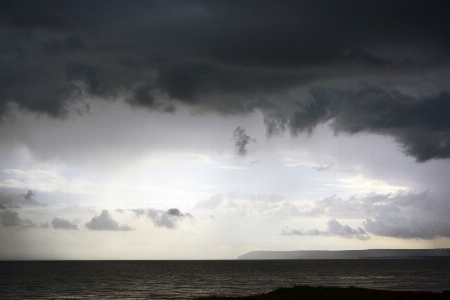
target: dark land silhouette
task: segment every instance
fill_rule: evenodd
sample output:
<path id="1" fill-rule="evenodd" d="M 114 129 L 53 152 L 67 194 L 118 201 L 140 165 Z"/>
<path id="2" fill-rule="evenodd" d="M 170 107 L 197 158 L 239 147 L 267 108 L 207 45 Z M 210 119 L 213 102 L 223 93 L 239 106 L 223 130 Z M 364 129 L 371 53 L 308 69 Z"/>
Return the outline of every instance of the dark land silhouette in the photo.
<path id="1" fill-rule="evenodd" d="M 368 258 L 366 259 L 401 258 L 409 259 L 420 258 L 450 258 L 450 248 L 441 248 L 439 249 L 379 249 L 357 250 L 338 250 L 334 251 L 316 250 L 279 251 L 253 251 L 240 256 L 236 259 L 241 260 L 246 260 L 283 259 L 361 259 Z"/>

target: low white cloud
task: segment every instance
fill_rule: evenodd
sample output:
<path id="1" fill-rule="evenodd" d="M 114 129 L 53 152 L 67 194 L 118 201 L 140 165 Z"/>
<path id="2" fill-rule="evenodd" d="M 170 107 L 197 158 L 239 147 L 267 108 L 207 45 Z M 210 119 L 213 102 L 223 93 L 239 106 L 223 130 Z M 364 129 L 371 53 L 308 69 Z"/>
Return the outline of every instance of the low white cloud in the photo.
<path id="1" fill-rule="evenodd" d="M 238 166 L 218 166 L 215 168 L 219 169 L 230 170 L 245 170 L 246 168 Z"/>
<path id="2" fill-rule="evenodd" d="M 339 183 L 333 184 L 335 183 L 325 184 L 331 186 L 341 187 L 354 189 L 359 191 L 359 193 L 377 193 L 381 194 L 388 193 L 396 193 L 400 191 L 409 191 L 410 189 L 405 186 L 398 186 L 392 185 L 382 180 L 365 177 L 364 175 L 359 174 L 354 177 L 347 178 L 343 178 L 338 180 Z"/>
<path id="3" fill-rule="evenodd" d="M 25 189 L 30 189 L 38 191 L 49 192 L 83 193 L 87 193 L 94 192 L 97 186 L 97 185 L 86 180 L 87 179 L 76 178 L 69 180 L 56 171 L 42 170 L 38 170 L 34 169 L 30 170 L 6 169 L 1 172 L 10 178 L 0 181 L 0 187 L 6 188 Z"/>
<path id="4" fill-rule="evenodd" d="M 195 208 L 214 209 L 220 205 L 220 202 L 221 204 L 223 200 L 223 196 L 222 194 L 218 194 L 210 197 L 204 200 L 199 201 L 195 204 L 194 208 Z"/>

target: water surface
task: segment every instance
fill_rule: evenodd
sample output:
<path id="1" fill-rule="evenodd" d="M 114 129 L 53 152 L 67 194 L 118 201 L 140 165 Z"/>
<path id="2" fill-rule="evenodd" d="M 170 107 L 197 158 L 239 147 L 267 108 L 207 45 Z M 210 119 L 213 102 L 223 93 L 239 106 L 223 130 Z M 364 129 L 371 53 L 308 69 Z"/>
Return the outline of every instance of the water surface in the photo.
<path id="1" fill-rule="evenodd" d="M 216 295 L 236 296 L 267 292 L 281 286 L 301 285 L 326 286 L 352 286 L 381 289 L 402 290 L 426 290 L 440 292 L 450 288 L 450 259 L 358 259 L 354 260 L 285 260 L 237 261 L 233 260 L 225 261 L 36 261 L 0 262 L 0 299 L 190 299 L 197 296 Z"/>

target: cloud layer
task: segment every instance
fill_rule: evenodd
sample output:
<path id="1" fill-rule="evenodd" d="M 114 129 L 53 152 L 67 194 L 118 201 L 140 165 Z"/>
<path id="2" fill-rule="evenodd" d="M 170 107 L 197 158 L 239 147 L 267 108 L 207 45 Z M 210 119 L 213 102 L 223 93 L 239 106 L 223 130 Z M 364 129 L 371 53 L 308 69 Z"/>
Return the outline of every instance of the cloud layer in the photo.
<path id="1" fill-rule="evenodd" d="M 8 0 L 0 7 L 0 24 L 2 31 L 0 53 L 0 74 L 9 74 L 0 78 L 0 115 L 5 115 L 12 104 L 29 111 L 63 118 L 69 112 L 81 113 L 90 109 L 85 99 L 122 99 L 134 106 L 164 112 L 173 112 L 181 105 L 196 110 L 227 114 L 246 114 L 257 109 L 265 114 L 268 135 L 289 129 L 291 133 L 312 132 L 319 123 L 331 122 L 335 131 L 350 133 L 364 132 L 393 136 L 403 147 L 405 152 L 421 162 L 450 156 L 450 129 L 448 122 L 450 45 L 448 41 L 450 4 L 446 1 L 415 1 L 406 4 L 402 1 L 376 2 L 342 1 L 325 2 L 304 0 L 279 3 L 264 1 L 233 1 L 221 2 L 199 1 L 117 1 L 113 4 L 72 1 L 47 1 L 43 4 Z M 245 153 L 245 139 L 239 138 L 238 154 Z"/>

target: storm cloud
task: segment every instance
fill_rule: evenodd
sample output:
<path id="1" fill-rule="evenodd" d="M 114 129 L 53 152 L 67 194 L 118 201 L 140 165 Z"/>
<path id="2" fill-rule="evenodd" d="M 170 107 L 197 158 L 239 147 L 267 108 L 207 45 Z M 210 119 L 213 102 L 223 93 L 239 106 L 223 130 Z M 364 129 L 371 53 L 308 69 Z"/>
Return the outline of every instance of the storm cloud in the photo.
<path id="1" fill-rule="evenodd" d="M 407 154 L 422 162 L 432 159 L 450 157 L 450 127 L 448 122 L 450 45 L 449 2 L 445 1 L 414 1 L 406 5 L 403 1 L 376 2 L 346 1 L 302 1 L 276 2 L 264 1 L 138 1 L 128 2 L 48 1 L 42 2 L 4 1 L 0 9 L 0 25 L 2 29 L 0 53 L 0 85 L 0 115 L 6 115 L 12 105 L 25 110 L 61 118 L 72 112 L 90 111 L 86 99 L 106 100 L 123 99 L 132 106 L 173 113 L 181 105 L 196 110 L 225 114 L 246 114 L 259 109 L 265 116 L 268 136 L 288 129 L 294 135 L 304 132 L 312 134 L 318 124 L 329 122 L 336 132 L 354 133 L 363 132 L 393 136 Z"/>
<path id="2" fill-rule="evenodd" d="M 353 134 L 364 132 L 393 136 L 403 147 L 406 154 L 415 157 L 417 161 L 423 162 L 433 158 L 447 158 L 450 154 L 450 129 L 447 124 L 450 117 L 450 94 L 446 92 L 433 97 L 425 98 L 418 98 L 404 95 L 395 89 L 388 90 L 380 86 L 367 83 L 358 83 L 354 87 L 342 88 L 314 88 L 310 89 L 311 101 L 303 104 L 299 104 L 298 110 L 280 120 L 278 115 L 273 118 L 279 118 L 278 123 L 283 125 L 282 129 L 288 127 L 293 135 L 304 132 L 311 134 L 317 125 L 329 122 L 336 134 L 341 132 Z M 271 125 L 276 121 L 266 121 Z"/>

